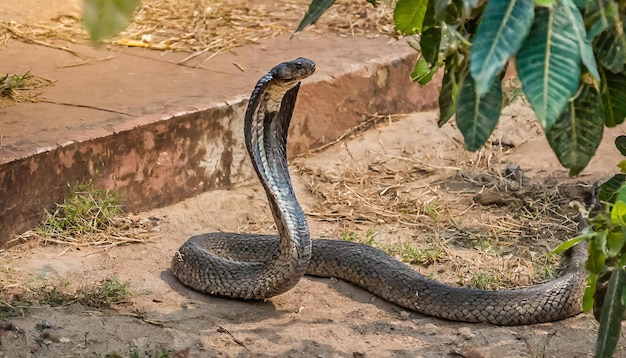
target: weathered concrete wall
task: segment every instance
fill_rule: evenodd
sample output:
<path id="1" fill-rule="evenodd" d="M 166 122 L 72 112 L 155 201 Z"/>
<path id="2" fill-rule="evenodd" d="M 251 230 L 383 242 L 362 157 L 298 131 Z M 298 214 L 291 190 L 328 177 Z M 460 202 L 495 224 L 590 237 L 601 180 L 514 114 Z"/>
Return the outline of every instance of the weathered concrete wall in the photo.
<path id="1" fill-rule="evenodd" d="M 208 108 L 161 118 L 146 117 L 116 126 L 114 134 L 59 146 L 0 166 L 0 246 L 16 235 L 34 226 L 41 219 L 44 208 L 52 208 L 55 202 L 61 202 L 70 183 L 93 181 L 95 187 L 111 189 L 123 194 L 123 202 L 127 211 L 138 211 L 167 205 L 209 190 L 231 187 L 252 181 L 254 177 L 243 144 L 243 118 L 248 100 L 242 98 Z M 294 155 L 336 139 L 349 128 L 359 123 L 369 114 L 407 113 L 435 107 L 438 91 L 436 81 L 423 88 L 410 81 L 409 75 L 413 68 L 415 55 L 409 54 L 388 63 L 371 63 L 350 69 L 340 75 L 306 83 L 301 89 L 290 131 L 289 154 Z"/>

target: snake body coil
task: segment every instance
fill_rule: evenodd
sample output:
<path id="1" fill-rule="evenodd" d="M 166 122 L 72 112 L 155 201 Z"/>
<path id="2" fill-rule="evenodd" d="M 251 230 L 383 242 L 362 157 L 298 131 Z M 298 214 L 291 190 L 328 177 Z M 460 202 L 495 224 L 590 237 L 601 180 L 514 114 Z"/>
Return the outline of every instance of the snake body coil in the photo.
<path id="1" fill-rule="evenodd" d="M 577 314 L 581 311 L 582 296 L 586 285 L 586 274 L 584 269 L 585 249 L 581 244 L 572 250 L 569 267 L 562 276 L 543 284 L 523 289 L 498 291 L 478 290 L 447 286 L 421 275 L 408 266 L 388 256 L 380 250 L 358 243 L 321 239 L 311 240 L 305 216 L 295 197 L 287 167 L 286 152 L 287 134 L 301 80 L 311 75 L 315 69 L 314 63 L 308 59 L 300 58 L 276 66 L 260 79 L 252 93 L 245 117 L 244 131 L 246 146 L 255 170 L 266 193 L 278 230 L 278 236 L 229 233 L 210 233 L 192 237 L 182 245 L 172 261 L 172 272 L 184 285 L 208 294 L 247 299 L 265 299 L 282 293 L 292 288 L 304 274 L 340 278 L 362 287 L 376 295 L 409 309 L 425 314 L 451 320 L 470 322 L 484 322 L 501 325 L 529 324 L 556 320 Z"/>

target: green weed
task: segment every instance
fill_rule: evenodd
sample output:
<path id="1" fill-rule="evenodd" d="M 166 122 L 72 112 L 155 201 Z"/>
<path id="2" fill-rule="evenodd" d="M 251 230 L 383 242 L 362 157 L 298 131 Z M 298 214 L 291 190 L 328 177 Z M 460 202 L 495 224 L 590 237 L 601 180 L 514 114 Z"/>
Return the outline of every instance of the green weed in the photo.
<path id="1" fill-rule="evenodd" d="M 91 188 L 92 182 L 84 184 L 77 184 L 70 187 L 69 193 L 62 204 L 56 204 L 56 209 L 52 212 L 46 211 L 46 216 L 43 222 L 36 232 L 45 237 L 60 234 L 67 236 L 79 235 L 91 232 L 103 231 L 112 224 L 114 218 L 124 213 L 119 203 L 119 197 L 110 191 L 96 190 Z"/>
<path id="2" fill-rule="evenodd" d="M 127 282 L 120 282 L 118 278 L 114 277 L 102 281 L 100 285 L 98 285 L 84 289 L 79 290 L 77 294 L 78 296 L 78 300 L 82 303 L 92 307 L 108 307 L 113 304 L 122 303 L 129 299 L 132 296 L 128 289 L 129 283 Z"/>
<path id="3" fill-rule="evenodd" d="M 495 290 L 500 288 L 501 281 L 499 277 L 491 273 L 485 272 L 478 272 L 473 275 L 470 281 L 469 286 L 477 289 L 488 290 Z"/>
<path id="4" fill-rule="evenodd" d="M 28 71 L 21 75 L 15 74 L 7 74 L 0 77 L 0 97 L 5 97 L 17 102 L 35 102 L 36 100 L 37 94 L 31 94 L 27 92 L 32 90 L 52 84 L 54 82 L 37 76 L 34 76 Z"/>
<path id="5" fill-rule="evenodd" d="M 443 250 L 438 248 L 425 248 L 423 249 L 415 246 L 409 241 L 388 246 L 383 249 L 386 253 L 392 256 L 399 256 L 403 262 L 410 264 L 415 264 L 430 265 L 440 260 L 445 255 Z"/>
<path id="6" fill-rule="evenodd" d="M 371 228 L 365 232 L 365 237 L 361 237 L 360 235 L 355 232 L 346 230 L 341 233 L 341 238 L 345 241 L 354 242 L 358 242 L 370 246 L 375 246 L 376 238 L 378 236 L 378 232 Z"/>

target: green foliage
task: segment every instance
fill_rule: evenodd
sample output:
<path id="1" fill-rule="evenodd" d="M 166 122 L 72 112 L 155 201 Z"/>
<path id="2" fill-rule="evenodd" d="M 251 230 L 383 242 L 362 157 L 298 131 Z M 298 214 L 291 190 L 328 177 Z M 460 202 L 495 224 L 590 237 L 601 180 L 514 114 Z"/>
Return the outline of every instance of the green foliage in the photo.
<path id="1" fill-rule="evenodd" d="M 78 290 L 78 301 L 91 307 L 102 308 L 111 306 L 113 304 L 117 304 L 122 303 L 129 299 L 131 295 L 128 289 L 129 283 L 127 282 L 120 282 L 118 278 L 113 277 L 103 281 L 98 285 L 84 289 Z"/>
<path id="2" fill-rule="evenodd" d="M 114 36 L 125 28 L 129 23 L 132 15 L 134 11 L 139 4 L 141 0 L 84 0 L 83 5 L 83 20 L 84 24 L 91 36 L 92 41 L 96 42 L 103 39 Z"/>
<path id="3" fill-rule="evenodd" d="M 430 0 L 398 0 L 395 7 L 394 14 L 394 20 L 397 30 L 398 30 L 405 34 L 409 34 L 422 33 L 424 21 L 429 1 Z"/>
<path id="4" fill-rule="evenodd" d="M 307 26 L 316 22 L 320 17 L 334 2 L 334 0 L 312 0 L 308 10 L 298 26 L 296 32 L 302 31 Z"/>
<path id="5" fill-rule="evenodd" d="M 33 76 L 28 71 L 21 75 L 13 74 L 12 75 L 8 74 L 4 76 L 0 77 L 0 97 L 14 98 L 16 95 L 16 90 L 25 87 L 25 82 Z"/>
<path id="6" fill-rule="evenodd" d="M 445 67 L 439 99 L 438 98 L 440 116 L 438 122 L 439 127 L 443 126 L 456 112 L 456 100 L 460 81 L 466 74 L 466 69 L 459 63 L 458 55 L 453 52 L 445 61 Z M 462 63 L 467 64 L 467 61 Z"/>
<path id="7" fill-rule="evenodd" d="M 411 78 L 423 85 L 430 81 L 439 67 L 445 68 L 439 100 L 440 116 L 438 123 L 441 127 L 455 114 L 469 150 L 478 150 L 487 140 L 496 124 L 502 103 L 497 104 L 498 86 L 507 63 L 514 61 L 525 94 L 562 165 L 569 169 L 571 175 L 577 175 L 585 168 L 594 154 L 603 134 L 603 127 L 619 125 L 626 117 L 626 72 L 624 65 L 626 58 L 626 6 L 616 0 L 398 0 L 394 12 L 395 28 L 405 35 L 419 34 L 419 57 Z M 470 101 L 459 101 L 459 96 Z"/>
<path id="8" fill-rule="evenodd" d="M 600 319 L 600 326 L 598 334 L 598 339 L 596 345 L 596 357 L 605 357 L 609 358 L 613 356 L 620 335 L 621 323 L 625 310 L 625 306 L 623 300 L 624 289 L 626 286 L 626 271 L 622 268 L 617 268 L 610 276 L 606 295 L 604 299 L 604 303 Z"/>
<path id="9" fill-rule="evenodd" d="M 588 283 L 583 300 L 583 310 L 588 311 L 592 309 L 596 318 L 600 323 L 596 347 L 596 357 L 611 357 L 615 349 L 620 335 L 621 321 L 625 318 L 626 292 L 626 272 L 624 268 L 626 264 L 626 176 L 622 173 L 615 176 L 598 187 L 597 191 L 600 209 L 598 213 L 589 220 L 589 226 L 578 236 L 563 243 L 552 252 L 557 253 L 563 252 L 571 247 L 584 241 L 588 242 L 589 255 L 585 266 L 589 273 Z M 616 139 L 616 146 L 621 150 L 626 141 L 626 137 L 621 136 Z"/>
<path id="10" fill-rule="evenodd" d="M 438 67 L 430 65 L 424 58 L 420 58 L 417 62 L 415 68 L 411 74 L 411 78 L 415 81 L 421 84 L 427 84 L 432 78 L 437 71 Z"/>
<path id="11" fill-rule="evenodd" d="M 602 107 L 600 95 L 596 89 L 584 83 L 575 100 L 568 102 L 566 107 L 552 127 L 546 131 L 546 137 L 562 165 L 570 169 L 570 176 L 578 175 L 584 168 L 584 164 L 588 163 L 594 155 L 600 143 L 604 127 L 602 116 Z"/>
<path id="12" fill-rule="evenodd" d="M 476 272 L 471 278 L 469 285 L 471 287 L 482 290 L 494 290 L 499 288 L 501 281 L 499 277 L 490 273 L 486 272 Z"/>
<path id="13" fill-rule="evenodd" d="M 604 119 L 606 127 L 613 127 L 622 123 L 626 117 L 626 101 L 624 100 L 626 97 L 626 73 L 614 73 L 602 71 L 602 77 L 603 81 L 601 86 L 602 104 L 604 115 Z"/>
<path id="14" fill-rule="evenodd" d="M 52 237 L 58 234 L 62 234 L 66 236 L 76 235 L 105 230 L 111 223 L 112 219 L 122 213 L 122 209 L 120 205 L 118 196 L 109 191 L 95 190 L 91 189 L 91 183 L 71 185 L 68 194 L 62 204 L 56 204 L 56 209 L 52 212 L 46 212 L 46 216 L 43 222 L 36 232 L 45 237 Z"/>
<path id="15" fill-rule="evenodd" d="M 358 242 L 370 246 L 375 246 L 375 242 L 377 235 L 378 237 L 378 233 L 374 228 L 369 228 L 366 232 L 364 237 L 355 232 L 346 230 L 341 233 L 341 236 L 344 241 L 354 242 Z"/>
<path id="16" fill-rule="evenodd" d="M 442 259 L 445 255 L 444 250 L 437 248 L 421 248 L 414 245 L 409 241 L 386 246 L 382 250 L 389 255 L 393 256 L 397 256 L 404 262 L 410 264 L 430 265 Z"/>
<path id="17" fill-rule="evenodd" d="M 533 0 L 492 0 L 487 3 L 482 20 L 477 28 L 476 37 L 472 45 L 471 58 L 471 73 L 475 83 L 476 97 L 483 97 L 490 89 L 495 77 L 501 72 L 508 61 L 520 48 L 530 30 L 534 17 L 534 5 Z"/>
<path id="18" fill-rule="evenodd" d="M 465 145 L 468 150 L 475 151 L 479 149 L 488 139 L 495 128 L 499 118 L 502 106 L 502 97 L 501 80 L 493 81 L 487 93 L 482 97 L 477 93 L 474 79 L 470 76 L 466 76 L 463 80 L 458 93 L 456 122 L 465 140 Z"/>
<path id="19" fill-rule="evenodd" d="M 567 15 L 567 6 L 560 0 L 555 7 L 537 9 L 533 25 L 523 46 L 517 56 L 517 71 L 525 93 L 538 118 L 544 130 L 549 130 L 576 92 L 579 86 L 581 69 L 580 53 L 572 21 Z"/>

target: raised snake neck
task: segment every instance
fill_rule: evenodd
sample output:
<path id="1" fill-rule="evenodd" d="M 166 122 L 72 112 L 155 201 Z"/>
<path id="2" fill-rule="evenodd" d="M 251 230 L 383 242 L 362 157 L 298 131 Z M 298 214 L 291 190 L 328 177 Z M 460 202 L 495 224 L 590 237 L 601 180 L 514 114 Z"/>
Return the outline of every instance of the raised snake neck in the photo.
<path id="1" fill-rule="evenodd" d="M 172 272 L 184 284 L 196 290 L 210 294 L 247 299 L 265 299 L 282 293 L 293 287 L 304 274 L 344 279 L 403 307 L 425 314 L 451 320 L 470 322 L 484 322 L 501 325 L 529 324 L 556 320 L 580 313 L 582 306 L 582 298 L 586 284 L 586 273 L 584 269 L 585 247 L 578 244 L 571 254 L 569 267 L 562 276 L 543 284 L 517 290 L 490 291 L 447 286 L 424 276 L 379 250 L 359 243 L 321 239 L 311 240 L 305 216 L 295 197 L 287 167 L 286 152 L 287 134 L 301 80 L 311 75 L 315 69 L 314 63 L 308 59 L 300 58 L 276 66 L 260 79 L 252 93 L 245 117 L 244 129 L 245 143 L 256 173 L 266 193 L 278 231 L 278 236 L 230 233 L 211 233 L 195 236 L 186 241 L 172 260 Z"/>

